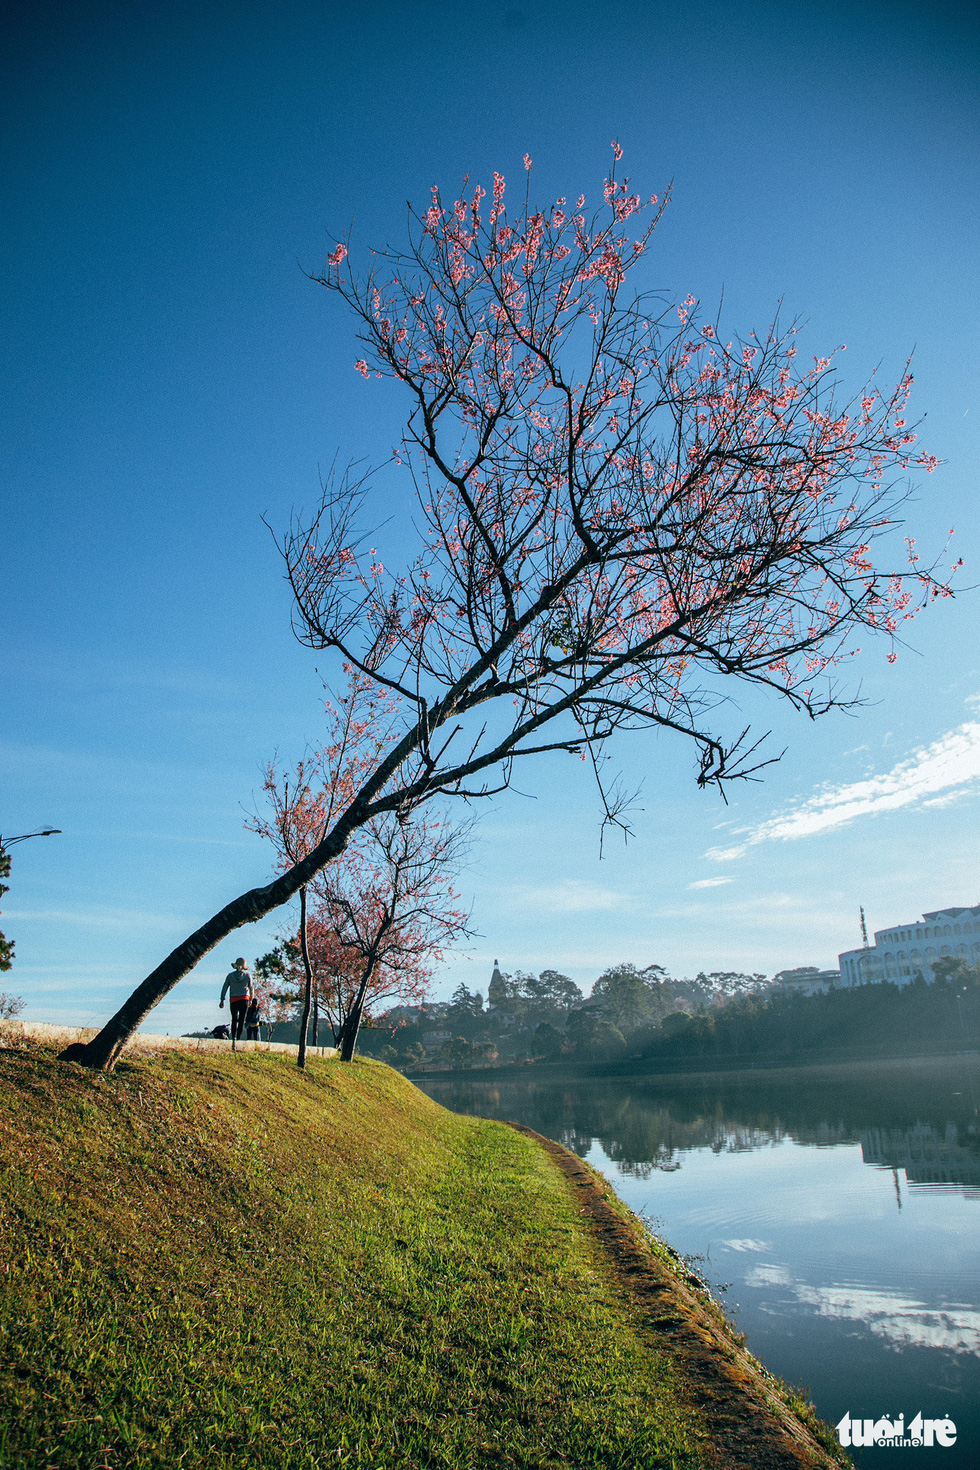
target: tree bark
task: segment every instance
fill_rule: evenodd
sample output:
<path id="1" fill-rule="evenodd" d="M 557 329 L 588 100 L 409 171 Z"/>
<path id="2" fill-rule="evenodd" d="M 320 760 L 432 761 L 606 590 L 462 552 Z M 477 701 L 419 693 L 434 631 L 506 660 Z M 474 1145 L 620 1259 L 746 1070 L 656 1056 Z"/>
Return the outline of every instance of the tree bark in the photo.
<path id="1" fill-rule="evenodd" d="M 343 852 L 352 833 L 363 819 L 356 804 L 318 846 L 306 858 L 268 885 L 248 891 L 230 903 L 184 941 L 144 980 L 91 1042 L 70 1044 L 60 1055 L 60 1059 L 107 1071 L 112 1069 L 123 1049 L 146 1017 L 159 1002 L 206 954 L 238 927 L 258 920 L 287 901 L 328 863 Z"/>
<path id="2" fill-rule="evenodd" d="M 340 1059 L 343 1063 L 352 1061 L 355 1053 L 362 1013 L 363 1003 L 359 1004 L 355 1003 L 345 1023 L 341 1040 Z"/>
<path id="3" fill-rule="evenodd" d="M 343 1063 L 352 1061 L 355 1053 L 367 987 L 376 964 L 376 951 L 370 955 L 353 1004 L 344 1025 L 340 1046 L 340 1059 Z"/>
<path id="4" fill-rule="evenodd" d="M 304 884 L 300 890 L 300 942 L 305 978 L 304 1002 L 300 1026 L 300 1033 L 297 1063 L 299 1069 L 305 1069 L 306 1063 L 307 1037 L 312 1000 L 313 982 L 313 973 L 309 955 L 307 935 L 307 888 Z"/>

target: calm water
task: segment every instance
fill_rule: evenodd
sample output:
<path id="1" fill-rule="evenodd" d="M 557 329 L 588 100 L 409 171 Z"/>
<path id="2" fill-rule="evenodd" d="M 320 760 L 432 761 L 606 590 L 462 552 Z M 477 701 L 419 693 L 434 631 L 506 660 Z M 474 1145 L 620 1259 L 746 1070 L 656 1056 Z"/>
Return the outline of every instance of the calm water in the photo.
<path id="1" fill-rule="evenodd" d="M 854 1450 L 861 1466 L 904 1460 L 966 1470 L 980 1464 L 980 1064 L 968 1058 L 829 1077 L 820 1084 L 802 1074 L 778 1086 L 745 1077 L 737 1087 L 657 1079 L 592 1081 L 425 1079 L 423 1090 L 454 1111 L 519 1121 L 564 1144 L 602 1170 L 623 1198 L 681 1253 L 702 1257 L 701 1268 L 713 1285 L 729 1283 L 723 1298 L 756 1355 L 784 1379 L 807 1388 L 822 1417 L 836 1424 L 846 1411 L 859 1418 L 952 1418 L 958 1431 L 955 1447 Z"/>

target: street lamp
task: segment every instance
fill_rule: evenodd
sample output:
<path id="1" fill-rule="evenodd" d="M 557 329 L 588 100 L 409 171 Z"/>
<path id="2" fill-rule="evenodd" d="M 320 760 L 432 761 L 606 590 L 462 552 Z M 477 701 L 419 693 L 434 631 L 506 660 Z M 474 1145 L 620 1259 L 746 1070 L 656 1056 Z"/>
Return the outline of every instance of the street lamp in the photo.
<path id="1" fill-rule="evenodd" d="M 0 834 L 0 851 L 16 843 L 30 838 L 60 834 L 63 829 L 43 829 L 38 831 L 9 838 L 5 838 Z"/>

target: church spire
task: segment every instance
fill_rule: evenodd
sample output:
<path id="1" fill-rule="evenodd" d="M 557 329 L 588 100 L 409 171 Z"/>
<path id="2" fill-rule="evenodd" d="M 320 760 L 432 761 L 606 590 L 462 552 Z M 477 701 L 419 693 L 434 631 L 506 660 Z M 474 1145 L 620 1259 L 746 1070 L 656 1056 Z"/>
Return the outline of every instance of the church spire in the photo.
<path id="1" fill-rule="evenodd" d="M 487 997 L 488 1008 L 491 1009 L 499 1005 L 507 997 L 507 982 L 506 978 L 499 969 L 499 962 L 495 959 L 493 972 L 490 980 Z"/>

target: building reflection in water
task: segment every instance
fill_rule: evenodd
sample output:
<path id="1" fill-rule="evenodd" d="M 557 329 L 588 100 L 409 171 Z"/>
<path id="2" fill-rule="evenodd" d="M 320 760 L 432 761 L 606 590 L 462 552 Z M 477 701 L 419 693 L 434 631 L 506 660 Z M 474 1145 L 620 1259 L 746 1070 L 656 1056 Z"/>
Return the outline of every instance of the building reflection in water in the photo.
<path id="1" fill-rule="evenodd" d="M 931 1069 L 851 1072 L 814 1081 L 804 1073 L 775 1082 L 746 1076 L 735 1083 L 702 1078 L 679 1085 L 679 1079 L 563 1079 L 496 1077 L 492 1080 L 428 1078 L 421 1085 L 434 1099 L 453 1110 L 524 1123 L 583 1156 L 597 1143 L 623 1173 L 644 1178 L 656 1170 L 673 1171 L 682 1167 L 685 1152 L 706 1148 L 715 1153 L 737 1153 L 767 1148 L 786 1140 L 818 1149 L 860 1143 L 864 1162 L 873 1168 L 901 1170 L 913 1188 L 954 1187 L 980 1195 L 980 1072 L 975 1061 L 947 1059 Z"/>
<path id="2" fill-rule="evenodd" d="M 864 1162 L 874 1167 L 904 1170 L 909 1185 L 918 1187 L 941 1186 L 961 1186 L 969 1195 L 980 1198 L 980 1156 L 977 1151 L 975 1135 L 961 1141 L 957 1124 L 949 1121 L 942 1130 L 928 1124 L 920 1123 L 909 1129 L 879 1127 L 862 1130 L 860 1140 Z"/>

